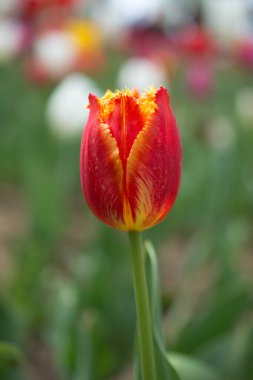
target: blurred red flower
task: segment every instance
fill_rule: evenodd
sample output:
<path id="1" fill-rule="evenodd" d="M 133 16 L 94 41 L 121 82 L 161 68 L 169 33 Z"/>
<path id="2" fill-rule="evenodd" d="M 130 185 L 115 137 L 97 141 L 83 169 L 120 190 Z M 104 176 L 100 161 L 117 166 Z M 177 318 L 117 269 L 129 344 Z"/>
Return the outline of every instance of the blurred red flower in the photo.
<path id="1" fill-rule="evenodd" d="M 210 35 L 206 29 L 200 26 L 188 26 L 179 31 L 175 37 L 174 43 L 176 48 L 178 52 L 190 58 L 194 58 L 206 56 L 213 56 L 217 52 L 218 48 L 217 44 L 213 37 Z"/>

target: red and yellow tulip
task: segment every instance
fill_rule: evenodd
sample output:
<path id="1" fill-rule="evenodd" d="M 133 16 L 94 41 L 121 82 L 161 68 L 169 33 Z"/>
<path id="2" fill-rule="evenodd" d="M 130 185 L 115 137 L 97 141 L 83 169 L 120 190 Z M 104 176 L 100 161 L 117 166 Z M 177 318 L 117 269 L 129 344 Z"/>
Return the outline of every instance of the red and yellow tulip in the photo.
<path id="1" fill-rule="evenodd" d="M 90 115 L 82 138 L 80 162 L 82 190 L 89 206 L 96 216 L 105 223 L 115 228 L 126 231 L 141 231 L 153 226 L 162 220 L 171 209 L 175 201 L 179 187 L 181 172 L 182 151 L 180 137 L 175 118 L 169 103 L 169 95 L 165 88 L 161 87 L 157 90 L 152 89 L 140 95 L 137 91 L 118 91 L 114 93 L 108 91 L 101 99 L 92 94 L 89 95 L 90 107 Z"/>

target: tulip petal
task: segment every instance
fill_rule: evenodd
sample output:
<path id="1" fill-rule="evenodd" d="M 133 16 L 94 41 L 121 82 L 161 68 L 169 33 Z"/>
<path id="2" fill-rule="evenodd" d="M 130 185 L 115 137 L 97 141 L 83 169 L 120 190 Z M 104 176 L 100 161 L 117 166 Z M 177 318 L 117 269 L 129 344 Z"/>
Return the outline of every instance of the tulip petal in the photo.
<path id="1" fill-rule="evenodd" d="M 112 135 L 116 139 L 119 149 L 120 155 L 124 169 L 125 167 L 127 158 L 132 147 L 133 143 L 137 136 L 144 126 L 144 122 L 139 108 L 135 97 L 130 95 L 125 95 L 120 93 L 118 97 L 115 100 L 114 108 L 112 112 L 108 118 L 107 122 L 110 128 Z"/>
<path id="2" fill-rule="evenodd" d="M 154 88 L 140 96 L 127 90 L 114 93 L 107 91 L 104 97 L 99 99 L 95 95 L 90 95 L 90 114 L 82 140 L 81 153 L 81 179 L 83 192 L 89 206 L 97 217 L 105 223 L 115 228 L 127 231 L 131 230 L 140 231 L 151 227 L 163 219 L 173 205 L 178 191 L 181 173 L 182 150 L 179 133 L 169 101 L 167 90 L 161 87 L 157 92 Z"/>
<path id="3" fill-rule="evenodd" d="M 88 203 L 95 215 L 105 223 L 117 228 L 121 228 L 121 226 L 124 222 L 123 215 L 122 187 L 123 179 L 123 171 L 116 140 L 111 134 L 109 127 L 105 124 L 99 122 L 99 104 L 97 99 L 94 95 L 90 95 L 90 116 L 85 129 L 83 139 L 81 150 L 81 171 L 82 175 L 81 179 L 83 192 Z"/>
<path id="4" fill-rule="evenodd" d="M 127 161 L 126 181 L 128 206 L 124 205 L 124 210 L 131 209 L 133 222 L 129 229 L 140 230 L 151 227 L 163 219 L 174 203 L 178 191 L 180 179 L 182 151 L 178 129 L 170 105 L 167 91 L 161 87 L 156 94 L 156 100 L 157 108 L 154 113 L 149 122 L 136 138 L 134 142 Z"/>

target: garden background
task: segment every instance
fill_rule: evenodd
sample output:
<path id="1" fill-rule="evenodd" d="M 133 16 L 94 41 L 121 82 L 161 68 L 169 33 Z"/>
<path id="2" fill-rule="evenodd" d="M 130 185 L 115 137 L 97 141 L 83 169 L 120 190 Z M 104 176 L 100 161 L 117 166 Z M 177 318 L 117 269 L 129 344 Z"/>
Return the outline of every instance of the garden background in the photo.
<path id="1" fill-rule="evenodd" d="M 180 192 L 173 210 L 161 224 L 143 234 L 152 240 L 158 252 L 161 284 L 163 325 L 169 350 L 197 357 L 217 369 L 230 380 L 253 380 L 253 282 L 252 278 L 253 264 L 253 2 L 244 0 L 194 1 L 125 1 L 24 0 L 0 1 L 0 380 L 129 380 L 132 375 L 135 314 L 127 234 L 112 229 L 97 221 L 84 202 L 80 187 L 79 172 L 79 152 L 81 135 L 87 116 L 88 92 L 102 93 L 109 88 L 158 86 L 162 84 L 168 88 L 182 138 L 183 150 L 183 170 Z"/>

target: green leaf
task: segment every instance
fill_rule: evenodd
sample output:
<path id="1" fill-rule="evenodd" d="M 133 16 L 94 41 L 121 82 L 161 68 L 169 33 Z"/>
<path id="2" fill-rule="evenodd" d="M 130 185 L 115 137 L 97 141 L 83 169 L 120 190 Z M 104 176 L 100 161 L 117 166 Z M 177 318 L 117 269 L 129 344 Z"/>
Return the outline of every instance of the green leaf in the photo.
<path id="1" fill-rule="evenodd" d="M 155 351 L 156 371 L 158 380 L 180 380 L 180 379 L 175 370 L 168 359 L 167 354 L 165 343 L 161 327 L 160 300 L 160 289 L 158 275 L 158 268 L 157 264 L 156 255 L 152 245 L 150 242 L 145 242 L 145 249 L 147 253 L 147 276 L 149 288 L 149 292 L 151 313 L 153 327 L 154 347 Z"/>
<path id="2" fill-rule="evenodd" d="M 212 369 L 208 366 L 197 360 L 178 353 L 169 353 L 168 357 L 171 363 L 177 371 L 179 375 L 181 380 L 219 380 L 220 376 Z"/>
<path id="3" fill-rule="evenodd" d="M 191 353 L 200 349 L 213 342 L 221 337 L 226 335 L 235 325 L 244 312 L 249 308 L 251 300 L 250 301 L 251 294 L 246 284 L 236 278 L 233 278 L 221 284 L 217 284 L 216 288 L 213 291 L 211 298 L 208 302 L 205 311 L 191 319 L 187 323 L 183 328 L 178 336 L 176 341 L 173 346 L 173 350 L 178 351 L 182 351 L 186 353 Z"/>
<path id="4" fill-rule="evenodd" d="M 155 354 L 157 377 L 158 380 L 219 380 L 220 376 L 212 369 L 205 364 L 195 359 L 193 359 L 184 355 L 172 353 L 168 355 L 162 331 L 161 324 L 160 290 L 158 274 L 158 268 L 155 251 L 151 243 L 149 242 L 145 242 L 145 249 L 147 253 L 147 275 L 149 288 L 150 304 L 152 319 Z M 138 373 L 138 378 L 140 378 L 140 374 Z"/>
<path id="5" fill-rule="evenodd" d="M 10 343 L 6 342 L 0 342 L 0 368 L 1 370 L 9 368 L 18 366 L 21 361 L 21 354 L 18 348 L 14 345 Z"/>
<path id="6" fill-rule="evenodd" d="M 90 330 L 85 322 L 86 321 L 81 321 L 78 327 L 77 348 L 77 352 L 75 373 L 72 379 L 75 380 L 88 380 L 92 379 L 92 340 L 91 331 Z"/>

